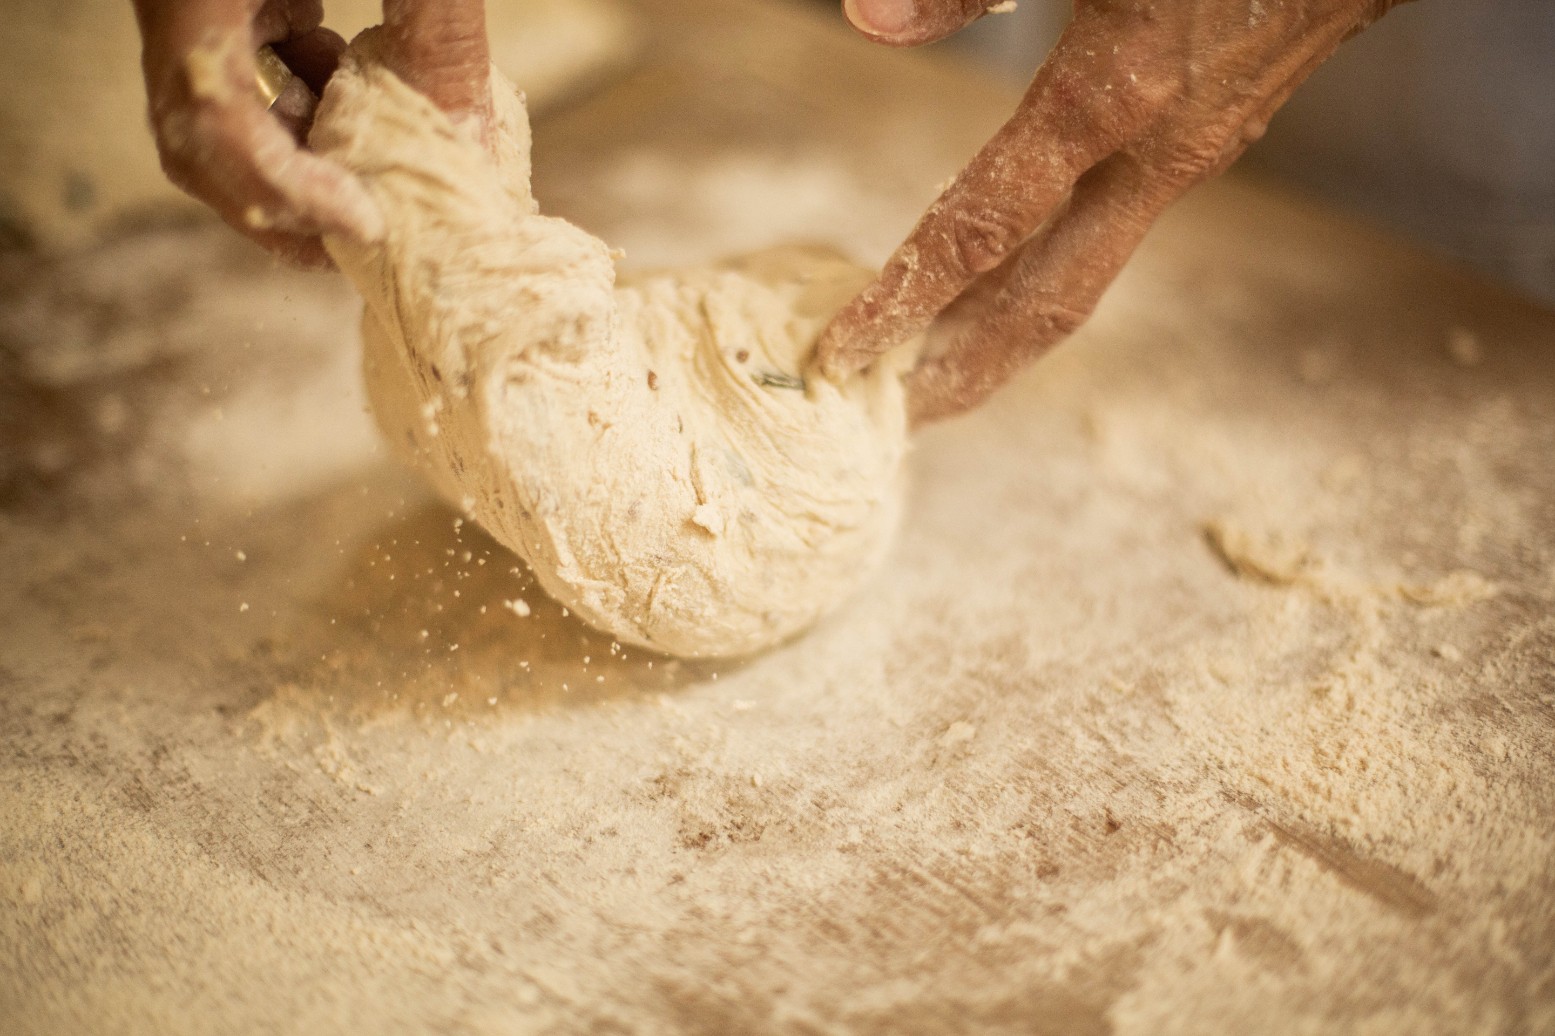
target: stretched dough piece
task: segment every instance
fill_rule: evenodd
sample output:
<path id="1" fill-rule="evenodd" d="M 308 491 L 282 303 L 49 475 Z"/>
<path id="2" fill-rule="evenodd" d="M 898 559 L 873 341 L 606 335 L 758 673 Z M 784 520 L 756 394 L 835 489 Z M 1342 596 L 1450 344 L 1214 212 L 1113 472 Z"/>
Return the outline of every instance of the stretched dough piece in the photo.
<path id="1" fill-rule="evenodd" d="M 382 66 L 370 32 L 357 40 L 326 91 L 312 135 L 313 146 L 358 173 L 388 216 L 389 235 L 377 246 L 330 239 L 329 251 L 364 296 L 365 367 L 373 413 L 395 448 L 448 498 L 527 561 L 546 590 L 589 622 L 627 642 L 686 657 L 750 653 L 790 637 L 835 606 L 880 562 L 892 538 L 902 496 L 906 427 L 902 376 L 917 347 L 908 346 L 841 386 L 804 373 L 813 342 L 826 320 L 869 280 L 870 273 L 821 250 L 788 248 L 617 285 L 611 253 L 601 241 L 564 221 L 539 215 L 529 187 L 529 129 L 522 101 L 499 74 L 492 73 L 496 117 L 490 150 Z"/>

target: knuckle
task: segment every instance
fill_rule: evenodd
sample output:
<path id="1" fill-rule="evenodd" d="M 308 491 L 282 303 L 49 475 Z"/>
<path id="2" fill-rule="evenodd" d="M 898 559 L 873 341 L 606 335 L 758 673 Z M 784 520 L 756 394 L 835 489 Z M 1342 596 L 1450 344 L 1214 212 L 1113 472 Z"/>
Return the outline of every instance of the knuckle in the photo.
<path id="1" fill-rule="evenodd" d="M 1019 207 L 984 204 L 955 210 L 951 217 L 949 239 L 952 260 L 958 272 L 969 277 L 988 272 L 1002 263 L 1026 239 L 1031 229 L 1023 211 Z"/>
<path id="2" fill-rule="evenodd" d="M 1037 295 L 1029 301 L 1024 313 L 1025 337 L 1027 346 L 1039 350 L 1074 333 L 1089 319 L 1093 307 L 1076 305 L 1048 295 Z"/>
<path id="3" fill-rule="evenodd" d="M 1147 72 L 1126 72 L 1125 77 L 1126 85 L 1120 85 L 1120 89 L 1127 97 L 1133 114 L 1140 122 L 1153 121 L 1170 112 L 1179 105 L 1189 88 L 1186 77 L 1177 69 L 1165 70 L 1154 69 Z"/>
<path id="4" fill-rule="evenodd" d="M 1155 171 L 1170 183 L 1194 183 L 1204 180 L 1216 171 L 1224 162 L 1229 135 L 1206 135 L 1196 134 L 1189 139 L 1178 141 L 1158 149 L 1150 164 Z"/>
<path id="5" fill-rule="evenodd" d="M 1043 325 L 1051 331 L 1054 340 L 1069 336 L 1079 329 L 1091 316 L 1091 308 L 1079 308 L 1054 302 L 1043 307 L 1039 312 L 1039 318 Z"/>
<path id="6" fill-rule="evenodd" d="M 1134 65 L 1125 64 L 1116 69 L 1103 93 L 1112 97 L 1114 106 L 1132 126 L 1141 126 L 1155 122 L 1178 107 L 1190 87 L 1184 70 L 1175 66 L 1160 67 L 1158 62 L 1140 62 Z"/>
<path id="7" fill-rule="evenodd" d="M 1152 69 L 1135 69 L 1127 63 L 1119 63 L 1100 75 L 1084 67 L 1065 67 L 1055 72 L 1051 80 L 1052 102 L 1065 123 L 1068 136 L 1088 157 L 1123 146 L 1170 110 L 1181 94 L 1181 85 L 1173 75 Z"/>
<path id="8" fill-rule="evenodd" d="M 1078 69 L 1062 68 L 1054 74 L 1052 82 L 1053 100 L 1058 111 L 1062 113 L 1070 131 L 1076 138 L 1081 140 L 1095 138 L 1106 133 L 1116 113 L 1112 100 L 1095 88 L 1095 84 Z"/>

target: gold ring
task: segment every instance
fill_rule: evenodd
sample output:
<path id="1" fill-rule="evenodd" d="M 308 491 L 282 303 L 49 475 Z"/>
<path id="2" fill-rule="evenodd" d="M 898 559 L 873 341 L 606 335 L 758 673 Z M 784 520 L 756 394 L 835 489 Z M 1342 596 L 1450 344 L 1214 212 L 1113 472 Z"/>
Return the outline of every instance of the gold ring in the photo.
<path id="1" fill-rule="evenodd" d="M 257 68 L 256 80 L 261 97 L 267 110 L 272 108 L 282 93 L 295 77 L 289 68 L 269 45 L 264 45 L 258 49 L 255 56 Z"/>

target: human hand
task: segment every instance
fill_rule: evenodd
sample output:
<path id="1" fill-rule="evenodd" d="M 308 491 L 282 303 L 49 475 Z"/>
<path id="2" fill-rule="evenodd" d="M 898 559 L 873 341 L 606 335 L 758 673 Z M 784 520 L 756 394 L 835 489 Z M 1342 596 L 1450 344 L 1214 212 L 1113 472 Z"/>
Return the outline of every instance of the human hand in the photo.
<path id="1" fill-rule="evenodd" d="M 969 410 L 1084 321 L 1159 214 L 1187 189 L 1222 172 L 1255 140 L 1295 88 L 1347 38 L 1369 25 L 1400 0 L 1075 0 L 1075 16 L 1040 69 L 1014 115 L 940 195 L 874 281 L 836 317 L 818 342 L 818 363 L 827 377 L 844 377 L 950 312 L 956 327 L 943 350 L 923 360 L 909 378 L 910 414 L 915 425 Z M 991 0 L 843 0 L 853 26 L 877 42 L 912 46 L 945 37 L 986 13 Z"/>
<path id="2" fill-rule="evenodd" d="M 369 241 L 382 235 L 382 216 L 359 182 L 340 167 L 305 150 L 315 99 L 335 69 L 346 42 L 322 27 L 322 0 L 134 0 L 143 39 L 143 62 L 152 122 L 164 168 L 175 184 L 216 210 L 227 223 L 284 259 L 307 266 L 327 265 L 321 234 L 342 233 Z M 482 0 L 384 0 L 384 27 L 395 72 L 456 117 L 489 118 L 488 60 Z M 296 76 L 268 110 L 257 89 L 256 50 L 268 43 Z"/>
<path id="3" fill-rule="evenodd" d="M 303 148 L 315 97 L 334 70 L 345 41 L 321 26 L 322 0 L 133 0 L 143 40 L 142 64 L 148 92 L 150 116 L 164 170 L 177 186 L 214 209 L 228 224 L 280 257 L 305 266 L 328 264 L 320 239 L 322 232 L 340 232 L 370 240 L 382 234 L 382 217 L 359 183 L 343 169 Z M 268 42 L 296 76 L 268 110 L 258 88 L 256 50 Z"/>

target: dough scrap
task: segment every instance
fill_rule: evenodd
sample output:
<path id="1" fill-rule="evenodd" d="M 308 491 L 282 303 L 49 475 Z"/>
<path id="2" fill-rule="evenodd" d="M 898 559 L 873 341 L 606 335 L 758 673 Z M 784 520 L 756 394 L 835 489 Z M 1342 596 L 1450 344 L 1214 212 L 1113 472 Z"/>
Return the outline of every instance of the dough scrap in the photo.
<path id="1" fill-rule="evenodd" d="M 828 318 L 868 281 L 872 273 L 823 250 L 789 246 L 714 265 L 617 282 L 606 244 L 562 220 L 539 215 L 529 185 L 529 127 L 521 97 L 493 70 L 495 117 L 490 151 L 381 64 L 370 32 L 356 41 L 325 92 L 311 144 L 357 173 L 386 213 L 390 233 L 375 246 L 331 238 L 327 248 L 366 299 L 363 327 L 368 394 L 378 423 L 396 450 L 493 536 L 525 559 L 549 594 L 619 640 L 676 655 L 700 657 L 748 654 L 792 637 L 835 606 L 881 561 L 890 544 L 901 506 L 907 436 L 903 376 L 918 348 L 911 342 L 841 385 L 805 373 L 812 344 Z"/>

